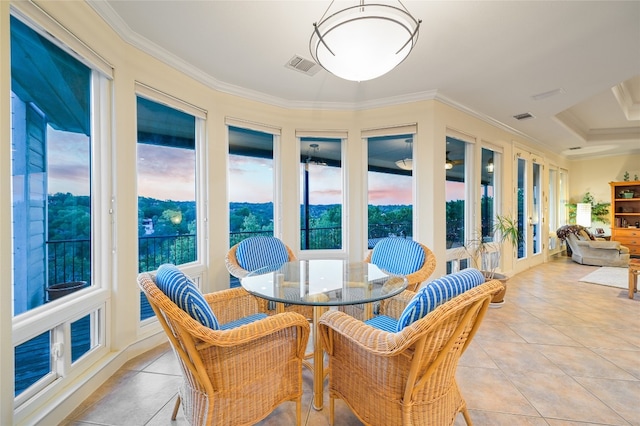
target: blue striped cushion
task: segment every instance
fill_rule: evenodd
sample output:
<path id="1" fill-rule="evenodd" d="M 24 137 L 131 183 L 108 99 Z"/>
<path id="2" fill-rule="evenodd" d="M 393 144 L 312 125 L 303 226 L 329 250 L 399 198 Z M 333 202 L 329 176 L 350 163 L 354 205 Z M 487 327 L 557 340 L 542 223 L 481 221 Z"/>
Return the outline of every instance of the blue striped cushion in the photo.
<path id="1" fill-rule="evenodd" d="M 469 268 L 453 274 L 447 275 L 428 283 L 422 287 L 410 301 L 405 308 L 398 320 L 396 331 L 400 331 L 405 327 L 423 317 L 440 305 L 472 288 L 485 282 L 485 277 L 480 271 L 474 268 Z"/>
<path id="2" fill-rule="evenodd" d="M 220 330 L 227 330 L 231 329 L 247 324 L 260 320 L 267 317 L 267 315 L 263 313 L 253 314 L 230 322 L 225 324 L 220 325 Z"/>
<path id="3" fill-rule="evenodd" d="M 372 253 L 371 262 L 383 270 L 395 274 L 407 275 L 415 272 L 421 268 L 425 261 L 425 254 L 423 249 L 419 243 L 409 239 L 397 237 L 388 237 L 380 240 L 375 246 Z"/>
<path id="4" fill-rule="evenodd" d="M 215 316 L 210 307 L 197 287 L 187 276 L 174 265 L 170 264 L 163 264 L 158 269 L 156 276 L 156 282 L 159 289 L 179 307 L 190 315 L 194 319 L 203 325 L 214 330 L 219 329 L 219 325 Z"/>
<path id="5" fill-rule="evenodd" d="M 244 240 L 239 243 L 236 252 L 236 258 L 239 265 L 244 269 L 248 271 L 253 271 L 266 266 L 285 263 L 289 260 L 289 255 L 286 247 L 282 241 L 275 237 L 259 236 L 257 237 L 251 237 Z"/>
<path id="6" fill-rule="evenodd" d="M 366 321 L 365 323 L 381 330 L 393 333 L 397 332 L 397 325 L 398 321 L 391 317 L 384 315 L 379 315 Z"/>

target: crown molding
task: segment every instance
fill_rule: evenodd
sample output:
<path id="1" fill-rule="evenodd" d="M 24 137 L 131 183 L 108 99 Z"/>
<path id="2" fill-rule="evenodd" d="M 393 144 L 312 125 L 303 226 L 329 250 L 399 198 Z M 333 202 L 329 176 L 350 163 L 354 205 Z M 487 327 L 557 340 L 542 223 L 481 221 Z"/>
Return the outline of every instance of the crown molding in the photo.
<path id="1" fill-rule="evenodd" d="M 335 102 L 293 101 L 219 81 L 208 74 L 171 53 L 133 31 L 112 8 L 106 0 L 85 0 L 95 11 L 124 41 L 212 89 L 249 100 L 287 109 L 312 110 L 356 111 L 397 105 L 428 100 L 437 100 L 454 108 L 533 143 L 544 145 L 542 142 L 504 123 L 457 102 L 441 94 L 436 89 L 432 90 L 401 95 L 361 102 Z"/>
<path id="2" fill-rule="evenodd" d="M 624 82 L 622 82 L 611 89 L 621 109 L 624 113 L 626 118 L 630 121 L 635 120 L 640 120 L 640 103 L 635 101 L 633 98 L 633 93 L 630 87 Z"/>
<path id="3" fill-rule="evenodd" d="M 582 142 L 586 142 L 588 138 L 588 132 L 586 129 L 586 125 L 573 113 L 569 110 L 564 110 L 551 118 L 574 135 L 579 138 Z"/>

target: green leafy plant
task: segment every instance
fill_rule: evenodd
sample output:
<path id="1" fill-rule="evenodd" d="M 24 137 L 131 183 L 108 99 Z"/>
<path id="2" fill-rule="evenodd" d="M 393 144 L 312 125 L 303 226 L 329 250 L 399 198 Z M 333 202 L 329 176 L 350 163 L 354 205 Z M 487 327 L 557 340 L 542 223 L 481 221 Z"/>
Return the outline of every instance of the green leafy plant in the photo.
<path id="1" fill-rule="evenodd" d="M 592 222 L 596 222 L 609 223 L 609 214 L 610 202 L 596 202 L 593 196 L 590 192 L 586 192 L 581 202 L 583 203 L 587 203 L 591 205 L 591 218 Z M 569 223 L 575 223 L 576 219 L 577 203 L 568 203 L 567 205 L 569 212 Z"/>
<path id="2" fill-rule="evenodd" d="M 503 215 L 496 215 L 496 221 L 494 225 L 494 232 L 497 232 L 499 234 L 499 238 L 502 243 L 506 242 L 510 242 L 514 247 L 517 247 L 522 238 L 522 237 L 519 231 L 517 219 L 515 217 Z"/>
<path id="3" fill-rule="evenodd" d="M 467 242 L 464 247 L 469 254 L 474 266 L 484 272 L 487 279 L 494 279 L 496 270 L 500 263 L 502 245 L 507 242 L 516 248 L 522 239 L 518 226 L 517 218 L 507 215 L 496 215 L 492 231 L 492 238 L 487 237 L 483 237 L 481 231 L 477 231 L 472 239 Z"/>

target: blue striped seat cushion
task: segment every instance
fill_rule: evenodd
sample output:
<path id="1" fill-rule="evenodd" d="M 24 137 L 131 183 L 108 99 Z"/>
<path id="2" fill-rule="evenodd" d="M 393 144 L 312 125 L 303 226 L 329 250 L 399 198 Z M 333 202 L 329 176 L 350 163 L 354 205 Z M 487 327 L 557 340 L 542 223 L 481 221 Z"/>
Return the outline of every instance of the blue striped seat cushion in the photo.
<path id="1" fill-rule="evenodd" d="M 397 325 L 398 321 L 391 317 L 384 315 L 378 315 L 366 321 L 365 320 L 365 324 L 372 326 L 381 330 L 393 333 L 397 332 Z"/>
<path id="2" fill-rule="evenodd" d="M 230 322 L 225 324 L 220 325 L 220 330 L 227 330 L 231 329 L 247 324 L 260 320 L 267 317 L 267 315 L 263 313 L 253 314 Z"/>
<path id="3" fill-rule="evenodd" d="M 419 243 L 409 239 L 397 237 L 388 237 L 380 240 L 374 247 L 371 257 L 371 262 L 383 270 L 395 274 L 407 275 L 415 272 L 421 268 L 425 261 L 425 254 L 424 250 Z"/>
<path id="4" fill-rule="evenodd" d="M 286 247 L 282 241 L 275 237 L 259 236 L 257 237 L 251 237 L 244 240 L 239 243 L 236 252 L 236 258 L 239 265 L 244 269 L 248 271 L 253 271 L 269 265 L 283 264 L 289 260 L 289 255 Z"/>
<path id="5" fill-rule="evenodd" d="M 216 330 L 220 328 L 217 320 L 212 310 L 195 284 L 181 271 L 175 265 L 169 264 L 163 264 L 158 269 L 156 276 L 156 283 L 159 289 L 171 300 L 179 307 L 190 315 L 194 319 L 209 328 Z"/>
<path id="6" fill-rule="evenodd" d="M 456 273 L 447 275 L 428 283 L 421 288 L 409 302 L 400 316 L 397 324 L 396 331 L 400 331 L 405 327 L 423 317 L 440 305 L 472 288 L 485 282 L 485 277 L 480 271 L 474 268 L 468 268 Z"/>

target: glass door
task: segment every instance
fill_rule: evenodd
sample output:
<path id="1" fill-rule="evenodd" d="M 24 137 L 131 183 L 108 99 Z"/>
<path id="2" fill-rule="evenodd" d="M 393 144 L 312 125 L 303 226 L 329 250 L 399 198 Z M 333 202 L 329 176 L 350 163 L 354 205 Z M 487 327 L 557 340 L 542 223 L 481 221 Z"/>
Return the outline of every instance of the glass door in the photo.
<path id="1" fill-rule="evenodd" d="M 541 158 L 523 151 L 516 151 L 515 155 L 516 167 L 516 210 L 518 222 L 518 228 L 521 238 L 517 248 L 515 272 L 519 272 L 543 262 L 542 252 L 544 248 L 543 239 L 544 224 L 546 220 L 543 207 L 543 195 L 542 186 L 544 165 Z"/>

